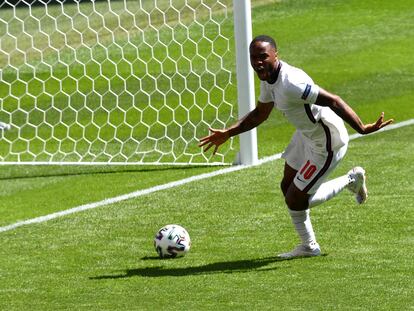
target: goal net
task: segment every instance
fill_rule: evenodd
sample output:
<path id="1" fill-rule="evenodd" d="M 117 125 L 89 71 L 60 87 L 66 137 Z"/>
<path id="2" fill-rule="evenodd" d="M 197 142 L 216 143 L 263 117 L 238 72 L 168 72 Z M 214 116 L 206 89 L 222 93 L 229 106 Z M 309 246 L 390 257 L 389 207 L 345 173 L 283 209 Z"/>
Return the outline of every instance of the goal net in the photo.
<path id="1" fill-rule="evenodd" d="M 198 139 L 208 134 L 208 127 L 223 128 L 237 119 L 237 95 L 234 75 L 235 69 L 232 0 L 121 0 L 117 1 L 7 0 L 0 3 L 0 163 L 83 164 L 116 163 L 125 164 L 200 163 L 233 162 L 239 143 L 232 140 L 220 148 L 218 155 L 204 154 L 198 146 Z"/>

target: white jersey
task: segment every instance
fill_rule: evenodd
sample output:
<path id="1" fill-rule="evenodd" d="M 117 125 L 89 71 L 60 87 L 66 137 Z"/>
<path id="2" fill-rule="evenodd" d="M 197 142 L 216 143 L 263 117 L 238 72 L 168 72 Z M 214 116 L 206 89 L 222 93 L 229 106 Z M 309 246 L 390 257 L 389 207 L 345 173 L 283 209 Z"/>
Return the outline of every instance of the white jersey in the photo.
<path id="1" fill-rule="evenodd" d="M 281 111 L 303 136 L 307 144 L 309 144 L 313 150 L 322 152 L 336 150 L 347 144 L 349 139 L 348 134 L 343 121 L 339 116 L 328 107 L 319 106 L 315 104 L 319 92 L 319 88 L 305 72 L 282 61 L 279 61 L 279 72 L 278 77 L 275 83 L 270 84 L 266 81 L 261 81 L 259 101 L 264 103 L 273 102 L 275 108 Z"/>

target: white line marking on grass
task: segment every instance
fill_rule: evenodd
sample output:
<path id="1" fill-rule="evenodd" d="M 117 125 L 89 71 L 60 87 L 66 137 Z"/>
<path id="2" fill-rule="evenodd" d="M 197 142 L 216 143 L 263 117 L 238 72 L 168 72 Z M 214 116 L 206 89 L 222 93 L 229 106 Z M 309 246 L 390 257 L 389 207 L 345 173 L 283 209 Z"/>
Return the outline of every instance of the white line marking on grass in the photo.
<path id="1" fill-rule="evenodd" d="M 61 217 L 83 211 L 119 202 L 149 194 L 159 191 L 164 190 L 183 185 L 193 182 L 229 173 L 264 164 L 281 158 L 282 153 L 277 154 L 260 159 L 257 164 L 249 166 L 243 165 L 235 166 L 218 170 L 210 173 L 205 173 L 180 180 L 144 189 L 96 202 L 83 205 L 66 210 L 14 223 L 6 226 L 0 227 L 0 232 L 4 232 L 12 230 L 25 225 L 35 224 L 44 222 Z M 391 130 L 414 124 L 414 118 L 406 121 L 390 125 L 376 132 L 369 135 L 373 135 L 384 131 Z M 365 136 L 360 134 L 350 135 L 350 140 L 353 140 Z"/>
<path id="2" fill-rule="evenodd" d="M 240 165 L 218 170 L 213 172 L 202 174 L 179 180 L 137 191 L 96 202 L 83 205 L 66 210 L 46 215 L 23 221 L 17 222 L 13 224 L 1 227 L 0 228 L 0 232 L 12 230 L 21 226 L 26 225 L 45 222 L 49 220 L 79 212 L 119 202 L 149 194 L 154 192 L 168 189 L 189 183 L 200 180 L 244 169 L 251 166 Z"/>
<path id="3" fill-rule="evenodd" d="M 407 126 L 412 125 L 414 124 L 414 119 L 411 119 L 397 123 L 389 125 L 376 132 L 372 133 L 368 135 L 363 135 L 358 133 L 350 135 L 349 137 L 351 141 L 352 140 L 361 137 L 365 136 L 369 136 L 380 133 L 386 131 L 392 130 L 403 127 Z"/>

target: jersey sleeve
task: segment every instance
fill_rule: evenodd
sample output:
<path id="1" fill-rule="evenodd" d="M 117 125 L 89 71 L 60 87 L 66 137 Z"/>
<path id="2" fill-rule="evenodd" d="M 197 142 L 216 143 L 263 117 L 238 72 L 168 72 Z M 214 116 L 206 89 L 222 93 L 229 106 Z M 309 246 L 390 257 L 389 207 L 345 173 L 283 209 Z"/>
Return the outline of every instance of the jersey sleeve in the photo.
<path id="1" fill-rule="evenodd" d="M 271 89 L 267 87 L 266 86 L 266 82 L 262 81 L 260 81 L 260 94 L 258 100 L 259 102 L 266 103 L 272 102 L 274 101 L 271 93 Z"/>
<path id="2" fill-rule="evenodd" d="M 304 75 L 303 79 L 289 81 L 289 84 L 286 90 L 288 97 L 292 99 L 296 102 L 306 104 L 315 104 L 316 100 L 319 93 L 319 86 L 315 84 L 310 78 Z"/>

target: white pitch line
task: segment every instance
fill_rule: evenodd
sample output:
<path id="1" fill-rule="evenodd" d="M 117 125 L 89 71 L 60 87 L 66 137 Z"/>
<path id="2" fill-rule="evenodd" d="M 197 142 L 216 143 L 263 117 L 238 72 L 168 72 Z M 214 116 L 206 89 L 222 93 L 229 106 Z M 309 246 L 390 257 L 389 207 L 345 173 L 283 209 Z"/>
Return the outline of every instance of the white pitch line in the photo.
<path id="1" fill-rule="evenodd" d="M 196 181 L 244 169 L 251 166 L 239 165 L 215 171 L 194 176 L 180 180 L 171 182 L 164 184 L 118 196 L 100 201 L 83 205 L 66 210 L 22 221 L 17 222 L 6 226 L 0 227 L 0 232 L 9 231 L 22 226 L 32 224 L 45 222 L 49 220 L 79 212 L 127 200 L 149 194 L 154 192 L 168 189 Z"/>
<path id="2" fill-rule="evenodd" d="M 349 137 L 351 141 L 352 140 L 361 137 L 368 136 L 380 133 L 386 131 L 392 130 L 403 127 L 407 126 L 412 125 L 414 124 L 414 119 L 411 119 L 397 123 L 389 125 L 383 128 L 376 132 L 372 133 L 368 135 L 363 135 L 358 133 L 350 135 Z"/>
<path id="3" fill-rule="evenodd" d="M 222 169 L 209 173 L 205 173 L 180 180 L 144 189 L 96 202 L 83 205 L 66 210 L 18 222 L 8 225 L 0 227 L 0 233 L 12 230 L 25 225 L 35 224 L 44 222 L 61 217 L 83 211 L 119 202 L 149 194 L 159 191 L 168 189 L 187 184 L 192 182 L 209 178 L 229 173 L 264 164 L 281 158 L 281 153 L 277 154 L 260 159 L 258 163 L 250 166 L 244 165 L 235 166 Z M 409 120 L 387 126 L 379 131 L 369 135 L 373 135 L 385 131 L 391 130 L 414 124 L 414 119 Z M 350 141 L 368 135 L 354 134 L 350 136 Z"/>

